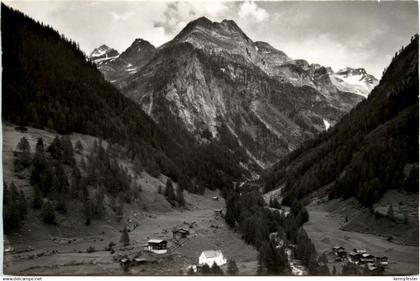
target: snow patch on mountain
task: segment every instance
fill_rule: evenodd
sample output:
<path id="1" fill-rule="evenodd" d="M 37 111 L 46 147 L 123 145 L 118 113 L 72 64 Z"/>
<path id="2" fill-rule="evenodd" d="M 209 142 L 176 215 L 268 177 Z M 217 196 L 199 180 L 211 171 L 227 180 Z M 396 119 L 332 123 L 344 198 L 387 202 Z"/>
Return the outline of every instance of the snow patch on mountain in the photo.
<path id="1" fill-rule="evenodd" d="M 331 82 L 341 91 L 347 92 L 351 92 L 362 96 L 367 97 L 373 89 L 378 83 L 378 81 L 373 75 L 367 74 L 365 70 L 360 68 L 358 69 L 353 69 L 348 67 L 343 69 L 342 69 L 335 73 L 330 75 Z"/>
<path id="2" fill-rule="evenodd" d="M 323 119 L 324 125 L 325 126 L 325 130 L 328 130 L 331 126 L 331 125 L 327 120 Z"/>

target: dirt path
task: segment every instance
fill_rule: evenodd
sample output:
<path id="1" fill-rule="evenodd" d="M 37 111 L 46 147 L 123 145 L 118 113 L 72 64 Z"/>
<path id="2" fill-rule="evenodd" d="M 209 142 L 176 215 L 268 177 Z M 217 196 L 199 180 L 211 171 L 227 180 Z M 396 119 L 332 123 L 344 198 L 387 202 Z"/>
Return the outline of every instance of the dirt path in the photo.
<path id="1" fill-rule="evenodd" d="M 361 249 L 365 249 L 372 254 L 376 256 L 385 256 L 389 257 L 389 264 L 384 274 L 399 275 L 418 274 L 419 270 L 419 251 L 418 247 L 400 245 L 387 241 L 385 238 L 374 235 L 340 230 L 340 219 L 326 210 L 324 204 L 316 205 L 312 204 L 307 207 L 309 212 L 310 220 L 303 226 L 314 243 L 319 254 L 326 252 L 330 252 L 332 247 L 336 245 L 342 246 L 348 251 L 355 248 Z M 329 266 L 337 265 L 333 263 Z"/>

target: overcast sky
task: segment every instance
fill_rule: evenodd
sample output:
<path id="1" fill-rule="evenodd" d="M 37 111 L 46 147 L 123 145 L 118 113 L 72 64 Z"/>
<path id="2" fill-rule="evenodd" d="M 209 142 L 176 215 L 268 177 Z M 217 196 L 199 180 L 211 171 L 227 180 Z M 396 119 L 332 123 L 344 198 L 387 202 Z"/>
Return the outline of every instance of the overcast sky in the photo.
<path id="1" fill-rule="evenodd" d="M 182 2 L 158 1 L 41 1 L 2 1 L 7 4 L 49 25 L 79 43 L 82 50 L 88 54 L 97 46 L 105 44 L 120 51 L 124 50 L 137 38 L 142 38 L 158 46 L 170 40 L 190 21 L 201 16 L 205 16 L 214 21 L 220 21 L 224 19 L 233 19 L 251 39 L 265 41 L 292 57 L 305 59 L 309 62 L 333 67 L 336 71 L 344 66 L 363 67 L 370 73 L 379 78 L 384 67 L 388 65 L 395 51 L 409 42 L 411 36 L 418 31 L 418 13 L 417 2 L 367 2 L 340 1 L 334 2 L 303 2 L 298 1 L 288 2 L 262 2 L 258 1 L 232 2 L 213 1 L 209 2 L 200 1 Z"/>

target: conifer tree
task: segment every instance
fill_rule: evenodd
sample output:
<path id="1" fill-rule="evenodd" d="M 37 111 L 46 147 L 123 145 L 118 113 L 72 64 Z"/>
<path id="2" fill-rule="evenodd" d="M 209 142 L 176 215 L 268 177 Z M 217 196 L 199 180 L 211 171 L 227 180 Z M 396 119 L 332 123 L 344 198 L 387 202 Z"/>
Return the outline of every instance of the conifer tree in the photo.
<path id="1" fill-rule="evenodd" d="M 61 141 L 58 136 L 56 136 L 53 141 L 48 147 L 47 150 L 51 155 L 54 159 L 58 160 L 62 160 L 63 158 L 63 145 L 61 142 Z"/>
<path id="2" fill-rule="evenodd" d="M 18 197 L 19 211 L 22 220 L 25 217 L 28 211 L 27 208 L 27 203 L 26 199 L 22 190 L 20 190 L 19 193 Z"/>
<path id="3" fill-rule="evenodd" d="M 17 158 L 14 163 L 15 167 L 14 167 L 16 172 L 19 172 L 25 168 L 27 168 L 31 163 L 30 145 L 28 141 L 25 137 L 22 137 L 18 144 L 16 148 L 18 153 Z"/>
<path id="4" fill-rule="evenodd" d="M 94 209 L 93 204 L 91 199 L 89 199 L 89 195 L 84 202 L 84 206 L 83 208 L 85 219 L 85 225 L 90 225 L 90 222 L 92 218 L 94 211 Z"/>
<path id="5" fill-rule="evenodd" d="M 4 182 L 3 188 L 4 186 L 3 215 L 3 220 L 5 232 L 9 232 L 11 230 L 17 229 L 21 225 L 21 221 L 24 219 L 27 212 L 26 201 L 22 192 L 19 192 L 13 181 L 8 187 Z"/>
<path id="6" fill-rule="evenodd" d="M 102 187 L 100 186 L 98 186 L 95 191 L 95 214 L 97 218 L 101 218 L 103 215 L 105 209 L 103 201 L 104 201 L 104 192 Z"/>
<path id="7" fill-rule="evenodd" d="M 81 188 L 82 176 L 80 171 L 78 167 L 76 165 L 73 169 L 71 177 L 71 195 L 75 198 L 81 197 Z"/>
<path id="8" fill-rule="evenodd" d="M 212 272 L 210 268 L 207 264 L 206 262 L 202 267 L 201 270 L 201 274 L 204 275 L 210 275 Z"/>
<path id="9" fill-rule="evenodd" d="M 54 209 L 49 199 L 43 203 L 41 211 L 41 216 L 44 223 L 49 224 L 56 224 L 56 219 Z"/>
<path id="10" fill-rule="evenodd" d="M 176 201 L 177 201 L 179 206 L 183 206 L 185 205 L 185 201 L 183 193 L 183 190 L 179 183 L 176 189 Z"/>
<path id="11" fill-rule="evenodd" d="M 123 230 L 122 229 L 122 233 L 121 236 L 120 241 L 123 246 L 128 246 L 130 243 L 130 239 L 128 234 L 128 230 L 126 226 L 125 226 Z"/>
<path id="12" fill-rule="evenodd" d="M 172 204 L 173 205 L 175 201 L 175 195 L 173 187 L 172 180 L 169 178 L 168 178 L 166 183 L 165 196 L 167 198 L 168 202 Z"/>
<path id="13" fill-rule="evenodd" d="M 25 151 L 29 152 L 30 150 L 30 145 L 27 139 L 25 138 L 27 137 L 22 137 L 17 145 L 17 147 L 16 147 L 18 151 Z"/>
<path id="14" fill-rule="evenodd" d="M 389 219 L 393 220 L 394 218 L 394 212 L 392 204 L 390 204 L 388 208 L 387 215 Z"/>
<path id="15" fill-rule="evenodd" d="M 224 273 L 222 269 L 218 266 L 216 262 L 213 262 L 213 264 L 210 269 L 211 275 L 224 275 Z"/>
<path id="16" fill-rule="evenodd" d="M 38 186 L 36 184 L 34 187 L 34 192 L 32 204 L 32 208 L 37 209 L 41 208 L 42 206 L 43 201 L 42 200 L 41 192 Z"/>
<path id="17" fill-rule="evenodd" d="M 227 269 L 227 275 L 238 275 L 239 271 L 239 269 L 238 268 L 235 260 L 228 260 Z"/>
<path id="18" fill-rule="evenodd" d="M 38 153 L 43 154 L 45 151 L 44 143 L 42 137 L 39 137 L 37 141 L 36 148 L 35 152 Z"/>
<path id="19" fill-rule="evenodd" d="M 83 150 L 84 149 L 82 144 L 80 140 L 79 139 L 76 143 L 75 148 L 78 153 L 81 153 Z"/>
<path id="20" fill-rule="evenodd" d="M 63 159 L 64 163 L 73 166 L 75 163 L 74 152 L 73 148 L 72 143 L 69 136 L 63 136 L 61 139 L 61 141 L 63 149 Z"/>

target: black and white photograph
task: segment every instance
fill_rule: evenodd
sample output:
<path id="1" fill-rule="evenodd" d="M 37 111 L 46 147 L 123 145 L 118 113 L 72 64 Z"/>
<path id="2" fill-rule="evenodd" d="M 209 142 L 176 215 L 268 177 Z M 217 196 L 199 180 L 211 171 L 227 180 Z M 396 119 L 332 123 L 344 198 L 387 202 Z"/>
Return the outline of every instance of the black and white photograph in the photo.
<path id="1" fill-rule="evenodd" d="M 417 280 L 419 273 L 419 10 L 417 1 L 246 1 L 34 0 L 1 0 L 1 49 L 2 219 L 3 246 L 0 250 L 3 280 L 20 280 L 26 276 L 58 279 L 65 276 L 126 276 L 197 278 L 204 276 L 294 276 L 323 276 L 330 279 L 351 276 L 392 280 Z"/>

